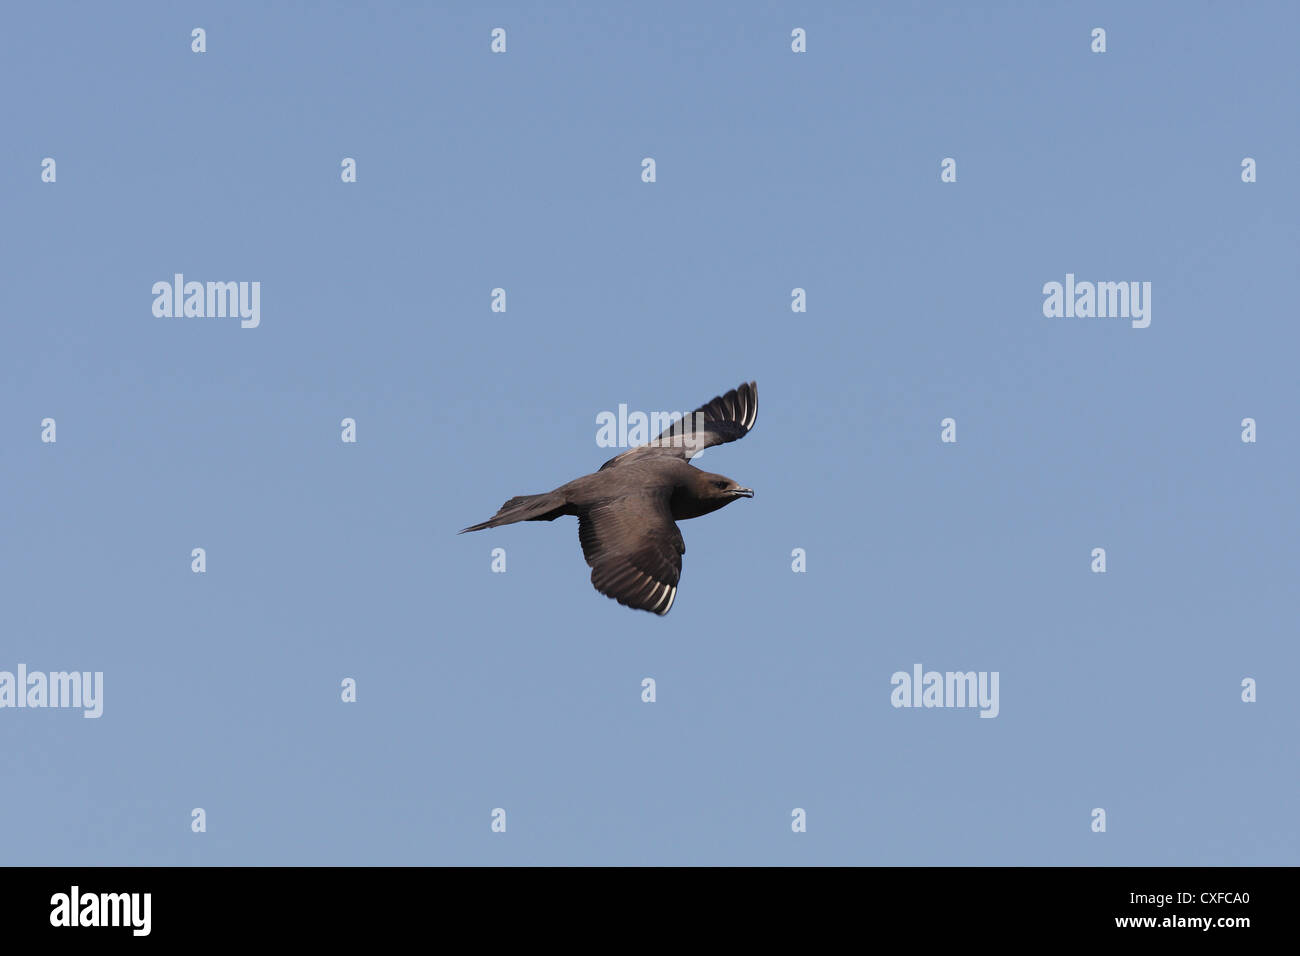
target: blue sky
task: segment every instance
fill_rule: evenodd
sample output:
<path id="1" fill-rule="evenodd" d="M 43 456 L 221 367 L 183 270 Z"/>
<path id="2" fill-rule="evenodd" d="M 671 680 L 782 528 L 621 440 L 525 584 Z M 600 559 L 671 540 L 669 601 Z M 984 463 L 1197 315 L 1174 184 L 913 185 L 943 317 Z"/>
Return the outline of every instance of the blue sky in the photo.
<path id="1" fill-rule="evenodd" d="M 1297 390 L 1293 281 L 1297 257 L 1295 4 L 1118 4 L 272 4 L 32 5 L 7 11 L 0 41 L 7 134 L 0 143 L 5 508 L 0 513 L 0 669 L 103 671 L 105 713 L 0 708 L 6 864 L 1297 864 L 1296 761 Z M 591 589 L 572 518 L 456 536 L 513 495 L 546 491 L 603 463 L 595 416 L 608 409 L 687 410 L 749 378 L 760 383 L 755 431 L 699 462 L 756 489 L 756 497 L 680 526 L 688 546 L 677 604 L 664 619 L 622 608 Z M 1082 280 L 1152 282 L 1152 323 L 1043 317 L 1043 286 L 1070 273 Z M 1000 711 L 892 708 L 890 677 L 914 666 L 1000 673 Z M 260 281 L 262 322 L 153 316 L 151 286 L 179 272 L 196 281 Z M 507 29 L 507 53 L 489 53 L 491 28 Z M 1107 53 L 1089 52 L 1093 27 L 1107 29 Z M 790 52 L 792 28 L 807 29 L 807 53 Z M 357 183 L 340 182 L 342 158 L 357 159 Z M 491 573 L 492 548 L 507 549 L 507 573 Z M 357 680 L 357 703 L 340 702 L 342 678 Z M 939 182 L 944 157 L 957 160 L 957 183 Z M 192 28 L 207 29 L 207 52 L 190 52 Z M 1093 548 L 1107 549 L 1107 573 L 1090 572 Z M 1257 160 L 1258 182 L 1241 182 L 1242 158 Z M 357 443 L 339 440 L 343 417 L 357 421 Z M 1257 420 L 1258 442 L 1240 441 L 1244 417 Z M 641 702 L 642 678 L 657 680 L 657 702 Z M 657 182 L 641 182 L 642 158 L 656 159 Z"/>

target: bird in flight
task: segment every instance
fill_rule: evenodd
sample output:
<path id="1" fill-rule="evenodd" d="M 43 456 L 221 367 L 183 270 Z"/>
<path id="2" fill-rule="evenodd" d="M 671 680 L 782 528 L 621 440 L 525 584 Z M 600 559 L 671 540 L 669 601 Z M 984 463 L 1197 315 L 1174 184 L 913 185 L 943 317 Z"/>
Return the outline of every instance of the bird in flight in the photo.
<path id="1" fill-rule="evenodd" d="M 753 498 L 754 492 L 725 476 L 702 471 L 688 462 L 706 448 L 742 439 L 754 426 L 757 412 L 756 382 L 746 383 L 714 399 L 672 424 L 653 440 L 609 459 L 597 472 L 577 478 L 548 493 L 512 497 L 489 520 L 463 529 L 462 533 L 524 521 L 550 521 L 569 514 L 579 518 L 579 539 L 596 590 L 626 606 L 665 616 L 675 602 L 685 545 L 676 522 L 710 513 L 741 497 Z"/>

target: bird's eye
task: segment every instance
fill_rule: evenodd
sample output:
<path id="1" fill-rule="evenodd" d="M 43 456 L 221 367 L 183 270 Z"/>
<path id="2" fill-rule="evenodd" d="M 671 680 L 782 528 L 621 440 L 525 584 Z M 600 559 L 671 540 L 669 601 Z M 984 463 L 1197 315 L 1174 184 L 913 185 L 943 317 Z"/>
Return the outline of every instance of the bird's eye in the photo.
<path id="1" fill-rule="evenodd" d="M 715 481 L 715 486 L 719 489 L 725 489 L 727 486 L 727 482 L 723 481 Z"/>

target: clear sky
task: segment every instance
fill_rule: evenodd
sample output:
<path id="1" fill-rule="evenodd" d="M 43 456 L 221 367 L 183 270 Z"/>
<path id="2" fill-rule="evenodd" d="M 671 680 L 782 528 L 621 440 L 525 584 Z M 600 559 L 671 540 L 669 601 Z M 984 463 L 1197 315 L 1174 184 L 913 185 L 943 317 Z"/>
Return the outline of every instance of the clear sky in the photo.
<path id="1" fill-rule="evenodd" d="M 0 709 L 4 864 L 1297 864 L 1297 667 L 1297 233 L 1295 3 L 589 4 L 31 4 L 7 7 L 0 36 L 5 135 L 0 138 L 0 408 L 0 670 L 104 672 L 103 717 L 53 709 Z M 545 491 L 601 465 L 595 417 L 604 410 L 683 411 L 752 378 L 762 399 L 754 432 L 699 462 L 756 489 L 756 497 L 680 526 L 688 546 L 678 600 L 667 618 L 625 609 L 591 589 L 572 518 L 456 536 L 513 495 Z M 1151 322 L 1043 316 L 1045 283 L 1077 280 L 1151 282 Z M 1000 710 L 891 707 L 892 674 L 924 669 L 999 673 Z M 155 317 L 154 282 L 260 281 L 260 320 Z M 507 53 L 490 53 L 492 28 L 506 28 Z"/>

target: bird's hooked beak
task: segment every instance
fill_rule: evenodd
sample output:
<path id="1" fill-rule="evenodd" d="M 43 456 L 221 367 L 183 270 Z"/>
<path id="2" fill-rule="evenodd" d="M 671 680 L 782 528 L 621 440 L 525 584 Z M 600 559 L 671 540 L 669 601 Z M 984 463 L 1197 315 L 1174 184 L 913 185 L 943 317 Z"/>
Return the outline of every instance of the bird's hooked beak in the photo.
<path id="1" fill-rule="evenodd" d="M 736 497 L 754 498 L 754 493 L 753 489 L 742 487 L 736 487 L 738 488 L 731 489 L 729 493 Z"/>

